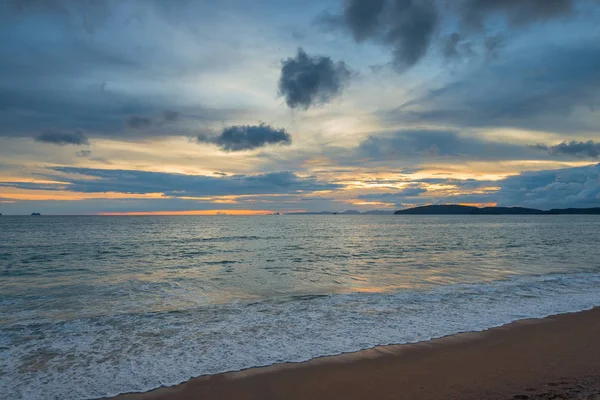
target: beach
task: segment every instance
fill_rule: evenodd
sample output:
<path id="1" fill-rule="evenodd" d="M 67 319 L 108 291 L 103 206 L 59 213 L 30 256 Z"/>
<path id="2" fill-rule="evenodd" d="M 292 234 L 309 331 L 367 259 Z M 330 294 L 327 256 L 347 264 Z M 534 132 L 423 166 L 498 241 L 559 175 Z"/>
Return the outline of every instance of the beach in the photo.
<path id="1" fill-rule="evenodd" d="M 117 396 L 115 400 L 255 399 L 466 399 L 600 399 L 600 307 L 587 311 L 519 321 L 480 332 L 468 332 L 414 344 L 383 346 L 358 352 L 314 359 L 303 363 L 290 363 L 196 378 L 175 387 L 158 389 L 152 392 Z"/>

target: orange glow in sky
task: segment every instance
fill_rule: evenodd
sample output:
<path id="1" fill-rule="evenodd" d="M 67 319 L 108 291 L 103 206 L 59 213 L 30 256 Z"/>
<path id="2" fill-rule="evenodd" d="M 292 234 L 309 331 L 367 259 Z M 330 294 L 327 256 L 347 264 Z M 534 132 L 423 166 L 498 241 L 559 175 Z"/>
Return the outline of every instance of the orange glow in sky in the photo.
<path id="1" fill-rule="evenodd" d="M 204 216 L 227 215 L 243 216 L 264 215 L 273 214 L 273 211 L 263 210 L 188 210 L 184 211 L 158 211 L 136 212 L 127 212 L 101 213 L 97 215 L 106 216 L 167 216 L 188 215 L 192 216 L 195 215 Z"/>

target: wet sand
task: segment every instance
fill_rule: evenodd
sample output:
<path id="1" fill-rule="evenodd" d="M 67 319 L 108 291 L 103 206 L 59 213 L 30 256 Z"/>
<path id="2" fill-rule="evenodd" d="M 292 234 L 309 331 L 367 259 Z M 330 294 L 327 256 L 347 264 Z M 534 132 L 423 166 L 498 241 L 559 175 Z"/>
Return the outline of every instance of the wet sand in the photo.
<path id="1" fill-rule="evenodd" d="M 415 344 L 385 346 L 353 353 L 315 359 L 304 363 L 292 363 L 196 378 L 172 388 L 163 388 L 147 393 L 122 395 L 114 398 L 120 400 L 144 400 L 249 399 L 256 400 L 285 399 L 400 399 L 418 400 L 477 399 L 575 399 L 600 400 L 600 307 L 589 311 L 548 317 L 544 319 L 520 321 L 482 332 L 460 334 Z"/>

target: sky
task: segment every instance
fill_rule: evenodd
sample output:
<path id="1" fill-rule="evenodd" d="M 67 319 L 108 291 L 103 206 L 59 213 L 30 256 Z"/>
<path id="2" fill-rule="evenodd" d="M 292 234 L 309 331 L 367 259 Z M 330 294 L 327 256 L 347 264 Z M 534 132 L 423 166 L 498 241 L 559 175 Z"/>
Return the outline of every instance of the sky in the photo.
<path id="1" fill-rule="evenodd" d="M 260 214 L 308 211 L 393 210 L 427 204 L 464 204 L 555 208 L 600 206 L 600 24 L 600 0 L 122 0 L 8 0 L 0 2 L 0 210 L 1 214 Z"/>

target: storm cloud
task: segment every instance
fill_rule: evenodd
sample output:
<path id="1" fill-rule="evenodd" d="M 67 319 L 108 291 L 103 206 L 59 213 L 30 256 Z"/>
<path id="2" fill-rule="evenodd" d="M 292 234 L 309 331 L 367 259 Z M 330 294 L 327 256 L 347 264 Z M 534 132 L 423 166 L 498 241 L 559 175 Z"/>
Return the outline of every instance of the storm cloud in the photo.
<path id="1" fill-rule="evenodd" d="M 340 96 L 352 73 L 343 61 L 335 62 L 329 57 L 323 56 L 310 56 L 300 47 L 295 57 L 286 59 L 281 62 L 281 74 L 278 85 L 279 95 L 284 97 L 287 107 L 304 109 L 325 104 L 331 101 L 334 97 Z"/>
<path id="2" fill-rule="evenodd" d="M 203 134 L 197 136 L 196 140 L 201 143 L 210 143 L 214 144 L 222 150 L 232 152 L 250 150 L 274 144 L 285 145 L 290 145 L 292 141 L 291 135 L 283 129 L 277 129 L 265 124 L 258 125 L 243 125 L 227 127 L 217 136 L 210 136 Z"/>
<path id="3" fill-rule="evenodd" d="M 38 142 L 48 143 L 62 146 L 67 145 L 88 145 L 90 144 L 89 140 L 83 132 L 77 131 L 72 133 L 64 132 L 51 131 L 47 131 L 39 135 L 34 139 Z"/>

